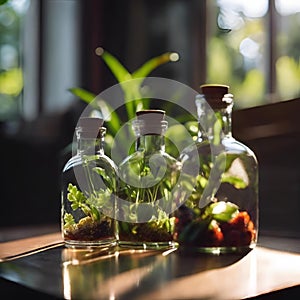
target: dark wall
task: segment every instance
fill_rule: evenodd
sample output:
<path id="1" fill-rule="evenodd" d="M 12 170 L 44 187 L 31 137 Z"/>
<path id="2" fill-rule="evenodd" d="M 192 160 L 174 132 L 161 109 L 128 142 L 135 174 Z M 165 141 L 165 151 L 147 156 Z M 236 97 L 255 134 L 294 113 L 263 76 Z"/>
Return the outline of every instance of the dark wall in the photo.
<path id="1" fill-rule="evenodd" d="M 300 227 L 299 223 L 300 215 L 300 128 L 300 120 L 298 114 L 300 107 L 300 99 L 287 101 L 266 105 L 259 107 L 236 111 L 233 116 L 233 131 L 235 136 L 246 144 L 255 152 L 258 159 L 259 165 L 260 222 L 261 231 L 279 234 L 287 236 L 300 236 Z"/>

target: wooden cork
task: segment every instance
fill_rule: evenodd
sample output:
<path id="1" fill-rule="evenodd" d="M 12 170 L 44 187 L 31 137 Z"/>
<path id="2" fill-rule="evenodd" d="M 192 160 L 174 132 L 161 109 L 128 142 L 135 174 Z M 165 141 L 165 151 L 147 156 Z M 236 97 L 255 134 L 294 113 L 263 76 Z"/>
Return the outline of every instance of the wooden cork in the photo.
<path id="1" fill-rule="evenodd" d="M 157 134 L 161 134 L 162 132 L 162 123 L 165 119 L 165 112 L 164 110 L 154 109 L 150 109 L 146 110 L 136 111 L 137 120 L 141 121 L 141 134 L 146 135 Z"/>
<path id="2" fill-rule="evenodd" d="M 99 136 L 99 132 L 103 125 L 104 121 L 103 119 L 99 118 L 85 117 L 81 117 L 83 118 L 80 118 L 77 124 L 77 128 L 79 131 L 82 137 L 91 138 L 96 138 Z"/>
<path id="3" fill-rule="evenodd" d="M 217 109 L 226 108 L 228 104 L 227 102 L 223 100 L 224 95 L 230 94 L 229 93 L 229 87 L 228 85 L 216 84 L 204 84 L 200 86 L 201 92 L 205 97 L 205 98 L 208 103 L 213 109 Z"/>

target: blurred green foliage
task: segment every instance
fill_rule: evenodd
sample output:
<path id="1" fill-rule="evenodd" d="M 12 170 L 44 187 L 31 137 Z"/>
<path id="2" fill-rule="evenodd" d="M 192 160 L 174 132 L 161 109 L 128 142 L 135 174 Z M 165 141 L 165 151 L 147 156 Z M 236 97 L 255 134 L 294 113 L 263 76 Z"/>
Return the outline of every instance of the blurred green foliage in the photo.
<path id="1" fill-rule="evenodd" d="M 179 54 L 172 52 L 167 52 L 152 58 L 141 65 L 138 69 L 131 73 L 126 68 L 115 56 L 102 48 L 96 48 L 96 54 L 102 58 L 120 85 L 124 94 L 124 103 L 127 114 L 126 119 L 129 120 L 134 119 L 136 111 L 149 108 L 151 100 L 143 97 L 141 87 L 146 77 L 155 69 L 164 64 L 177 61 L 179 58 Z M 78 87 L 74 87 L 69 89 L 70 92 L 88 104 L 93 106 L 94 109 L 99 111 L 105 121 L 105 126 L 108 130 L 105 139 L 106 139 L 108 148 L 111 143 L 114 136 L 121 128 L 124 125 L 120 115 L 118 115 L 116 111 L 114 111 L 108 102 L 101 101 L 94 101 L 97 95 Z M 106 121 L 105 114 L 110 116 Z M 121 138 L 127 138 L 126 136 L 120 137 Z"/>
<path id="2" fill-rule="evenodd" d="M 20 97 L 23 87 L 23 71 L 20 65 L 21 58 L 20 39 L 21 23 L 22 15 L 16 11 L 9 1 L 0 0 L 0 74 L 0 121 L 6 121 L 17 117 L 19 110 L 20 102 L 19 104 Z"/>

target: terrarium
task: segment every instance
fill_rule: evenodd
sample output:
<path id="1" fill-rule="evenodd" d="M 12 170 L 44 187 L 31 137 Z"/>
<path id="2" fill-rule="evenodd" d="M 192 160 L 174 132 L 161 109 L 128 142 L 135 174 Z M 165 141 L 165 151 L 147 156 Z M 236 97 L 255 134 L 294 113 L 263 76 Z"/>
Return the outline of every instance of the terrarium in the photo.
<path id="1" fill-rule="evenodd" d="M 76 128 L 77 145 L 76 152 L 66 164 L 63 169 L 62 176 L 62 202 L 61 221 L 62 233 L 65 244 L 70 247 L 86 247 L 93 246 L 104 247 L 116 245 L 115 216 L 115 200 L 117 169 L 114 162 L 105 154 L 103 145 L 106 129 L 103 125 L 103 120 L 98 118 L 80 118 Z"/>
<path id="2" fill-rule="evenodd" d="M 233 95 L 229 93 L 229 86 L 208 84 L 201 86 L 202 93 L 196 96 L 196 100 L 199 128 L 197 139 L 194 145 L 186 148 L 181 154 L 179 158 L 183 165 L 188 167 L 199 166 L 193 191 L 187 200 L 176 212 L 176 221 L 174 238 L 179 244 L 181 249 L 198 252 L 217 253 L 238 252 L 250 249 L 256 245 L 258 230 L 258 163 L 254 152 L 247 146 L 233 137 L 231 129 L 231 118 L 233 103 Z"/>
<path id="3" fill-rule="evenodd" d="M 176 189 L 177 183 L 180 173 L 180 163 L 173 157 L 166 153 L 164 136 L 168 123 L 165 119 L 165 111 L 161 110 L 154 109 L 150 110 L 144 110 L 136 112 L 136 118 L 132 123 L 136 139 L 134 152 L 127 157 L 120 163 L 119 168 L 120 184 L 118 192 L 118 197 L 130 203 L 128 206 L 118 207 L 118 215 L 123 217 L 119 220 L 118 225 L 119 245 L 125 247 L 149 249 L 150 248 L 160 249 L 175 246 L 173 239 L 175 220 L 171 213 L 174 205 L 174 197 L 176 197 Z"/>

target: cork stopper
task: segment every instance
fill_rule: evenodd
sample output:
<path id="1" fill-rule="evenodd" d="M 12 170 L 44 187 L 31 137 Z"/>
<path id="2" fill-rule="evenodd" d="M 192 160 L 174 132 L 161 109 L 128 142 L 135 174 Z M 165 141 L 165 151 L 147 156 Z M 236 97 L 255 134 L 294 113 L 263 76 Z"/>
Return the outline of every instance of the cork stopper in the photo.
<path id="1" fill-rule="evenodd" d="M 101 127 L 102 128 L 104 121 L 104 120 L 100 118 L 87 117 L 84 117 L 80 118 L 77 124 L 77 129 L 80 133 L 82 137 L 91 138 L 95 138 L 99 137 L 100 131 Z"/>
<path id="2" fill-rule="evenodd" d="M 200 86 L 201 92 L 205 97 L 205 98 L 208 103 L 213 109 L 217 109 L 226 108 L 228 104 L 226 101 L 223 101 L 223 97 L 226 95 L 229 95 L 229 86 L 220 84 L 204 84 Z"/>
<path id="3" fill-rule="evenodd" d="M 165 112 L 164 110 L 154 109 L 147 109 L 149 110 L 145 110 L 137 111 L 136 114 L 137 120 L 141 126 L 140 133 L 143 135 L 157 134 L 161 134 L 162 132 L 162 126 L 165 126 L 167 122 L 165 120 Z"/>
<path id="4" fill-rule="evenodd" d="M 154 109 L 149 109 L 147 110 L 136 111 L 136 115 L 139 120 L 144 120 L 150 123 L 158 122 L 163 121 L 165 116 L 165 112 L 164 110 Z"/>

